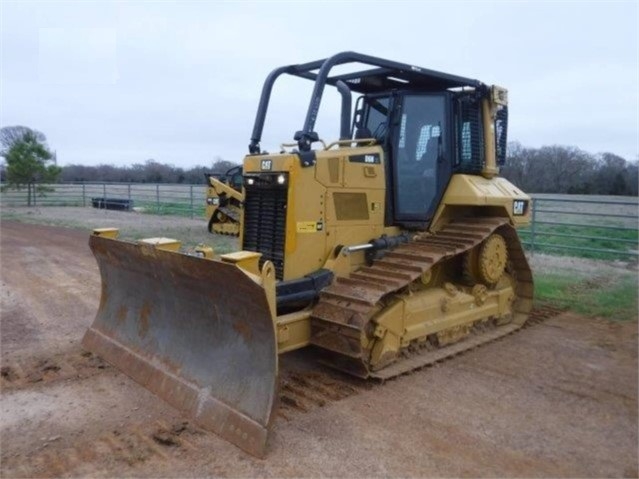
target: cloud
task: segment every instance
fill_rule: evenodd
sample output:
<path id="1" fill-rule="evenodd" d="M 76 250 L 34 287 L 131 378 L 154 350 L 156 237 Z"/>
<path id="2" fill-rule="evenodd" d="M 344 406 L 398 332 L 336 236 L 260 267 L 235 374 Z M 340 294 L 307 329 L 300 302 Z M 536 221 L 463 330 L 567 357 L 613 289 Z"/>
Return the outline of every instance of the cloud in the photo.
<path id="1" fill-rule="evenodd" d="M 115 84 L 118 80 L 116 59 L 117 33 L 116 28 L 39 28 L 39 83 L 43 85 L 74 84 Z"/>
<path id="2" fill-rule="evenodd" d="M 247 149 L 263 81 L 272 69 L 281 65 L 316 60 L 346 49 L 501 84 L 510 90 L 510 138 L 531 146 L 553 143 L 570 144 L 589 150 L 614 152 L 631 159 L 637 155 L 637 5 L 631 2 L 590 2 L 580 4 L 577 22 L 574 3 L 392 2 L 346 2 L 321 4 L 297 2 L 5 2 L 1 21 L 2 57 L 1 124 L 24 124 L 44 131 L 62 164 L 108 162 L 125 165 L 151 158 L 186 167 L 218 157 L 239 162 Z M 313 84 L 303 80 L 281 78 L 274 90 L 261 145 L 274 152 L 301 128 Z M 316 129 L 327 142 L 338 136 L 339 96 L 327 92 Z"/>

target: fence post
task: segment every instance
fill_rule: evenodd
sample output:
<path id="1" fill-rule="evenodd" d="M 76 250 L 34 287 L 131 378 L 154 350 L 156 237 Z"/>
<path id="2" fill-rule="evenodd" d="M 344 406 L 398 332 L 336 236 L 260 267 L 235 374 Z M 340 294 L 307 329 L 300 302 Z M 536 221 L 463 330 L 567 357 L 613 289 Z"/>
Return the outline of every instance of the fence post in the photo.
<path id="1" fill-rule="evenodd" d="M 128 193 L 128 197 L 129 205 L 131 205 L 131 185 L 129 182 L 127 186 Z"/>
<path id="2" fill-rule="evenodd" d="M 86 207 L 86 186 L 84 182 L 82 184 L 82 201 L 83 207 Z"/>
<path id="3" fill-rule="evenodd" d="M 194 204 L 193 189 L 193 185 L 190 185 L 190 205 L 191 219 L 195 218 L 194 217 Z"/>
<path id="4" fill-rule="evenodd" d="M 531 255 L 534 254 L 535 242 L 535 236 L 536 214 L 536 200 L 533 196 L 532 201 L 532 208 L 531 229 L 531 243 L 530 247 Z"/>
<path id="5" fill-rule="evenodd" d="M 159 183 L 157 183 L 156 186 L 156 202 L 157 214 L 161 213 L 160 212 L 160 198 L 159 187 Z"/>
<path id="6" fill-rule="evenodd" d="M 106 213 L 107 208 L 106 201 L 106 183 L 103 183 L 103 199 L 101 203 L 101 205 Z"/>

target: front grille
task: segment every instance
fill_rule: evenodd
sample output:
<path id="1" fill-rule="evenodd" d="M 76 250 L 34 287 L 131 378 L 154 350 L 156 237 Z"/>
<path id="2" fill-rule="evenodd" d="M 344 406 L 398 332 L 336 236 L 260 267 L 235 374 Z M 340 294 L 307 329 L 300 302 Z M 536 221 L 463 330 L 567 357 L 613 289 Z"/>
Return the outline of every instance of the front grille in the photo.
<path id="1" fill-rule="evenodd" d="M 287 191 L 288 177 L 284 176 L 286 180 L 284 184 L 279 184 L 276 179 L 281 174 L 261 174 L 263 175 L 247 176 L 245 180 L 244 221 L 243 249 L 261 253 L 260 268 L 266 260 L 273 262 L 276 272 L 276 278 L 282 281 L 284 272 L 286 224 Z"/>

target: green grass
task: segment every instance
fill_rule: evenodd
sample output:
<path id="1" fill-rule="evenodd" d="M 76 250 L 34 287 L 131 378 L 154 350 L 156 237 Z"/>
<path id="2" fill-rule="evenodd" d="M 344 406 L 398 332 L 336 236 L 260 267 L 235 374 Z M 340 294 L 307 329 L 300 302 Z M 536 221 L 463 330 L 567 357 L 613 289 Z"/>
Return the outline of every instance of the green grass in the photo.
<path id="1" fill-rule="evenodd" d="M 606 229 L 595 226 L 579 226 L 547 225 L 537 224 L 535 228 L 535 240 L 534 251 L 548 254 L 572 256 L 596 259 L 613 259 L 636 260 L 638 256 L 627 253 L 637 252 L 639 239 L 639 234 L 637 229 L 618 230 Z M 525 245 L 527 250 L 531 251 L 531 230 L 527 228 L 518 230 Z M 597 249 L 609 251 L 592 251 L 576 249 L 574 248 L 584 248 Z M 590 238 L 579 238 L 581 236 Z"/>
<path id="2" fill-rule="evenodd" d="M 582 315 L 623 321 L 637 320 L 638 312 L 638 283 L 636 274 L 628 273 L 616 277 L 606 276 L 600 276 L 579 280 L 572 276 L 556 274 L 539 274 L 535 276 L 535 301 L 542 303 L 550 303 L 557 306 L 566 308 Z"/>
<path id="3" fill-rule="evenodd" d="M 134 206 L 143 208 L 142 212 L 146 214 L 159 215 L 169 215 L 187 217 L 203 217 L 205 213 L 205 206 L 199 204 L 194 204 L 192 209 L 190 203 L 170 202 L 163 202 L 158 204 L 154 202 L 138 202 Z"/>

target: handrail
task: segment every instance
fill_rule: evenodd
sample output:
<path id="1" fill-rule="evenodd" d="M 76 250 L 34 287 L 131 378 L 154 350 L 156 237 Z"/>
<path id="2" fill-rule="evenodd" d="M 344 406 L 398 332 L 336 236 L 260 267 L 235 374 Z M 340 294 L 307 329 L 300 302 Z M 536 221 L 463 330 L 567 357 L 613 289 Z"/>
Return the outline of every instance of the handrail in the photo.
<path id="1" fill-rule="evenodd" d="M 371 146 L 377 143 L 377 139 L 373 138 L 361 138 L 357 139 L 350 139 L 334 141 L 324 148 L 325 150 L 329 150 L 335 146 L 340 146 L 351 145 L 354 143 L 358 144 L 361 143 L 365 143 L 364 147 L 365 146 Z"/>
<path id="2" fill-rule="evenodd" d="M 293 148 L 298 147 L 298 143 L 294 142 L 296 143 L 281 143 L 280 146 L 280 150 L 283 152 L 287 148 Z M 318 139 L 314 141 L 321 143 L 323 147 L 324 150 L 328 149 L 326 144 L 323 139 Z"/>

